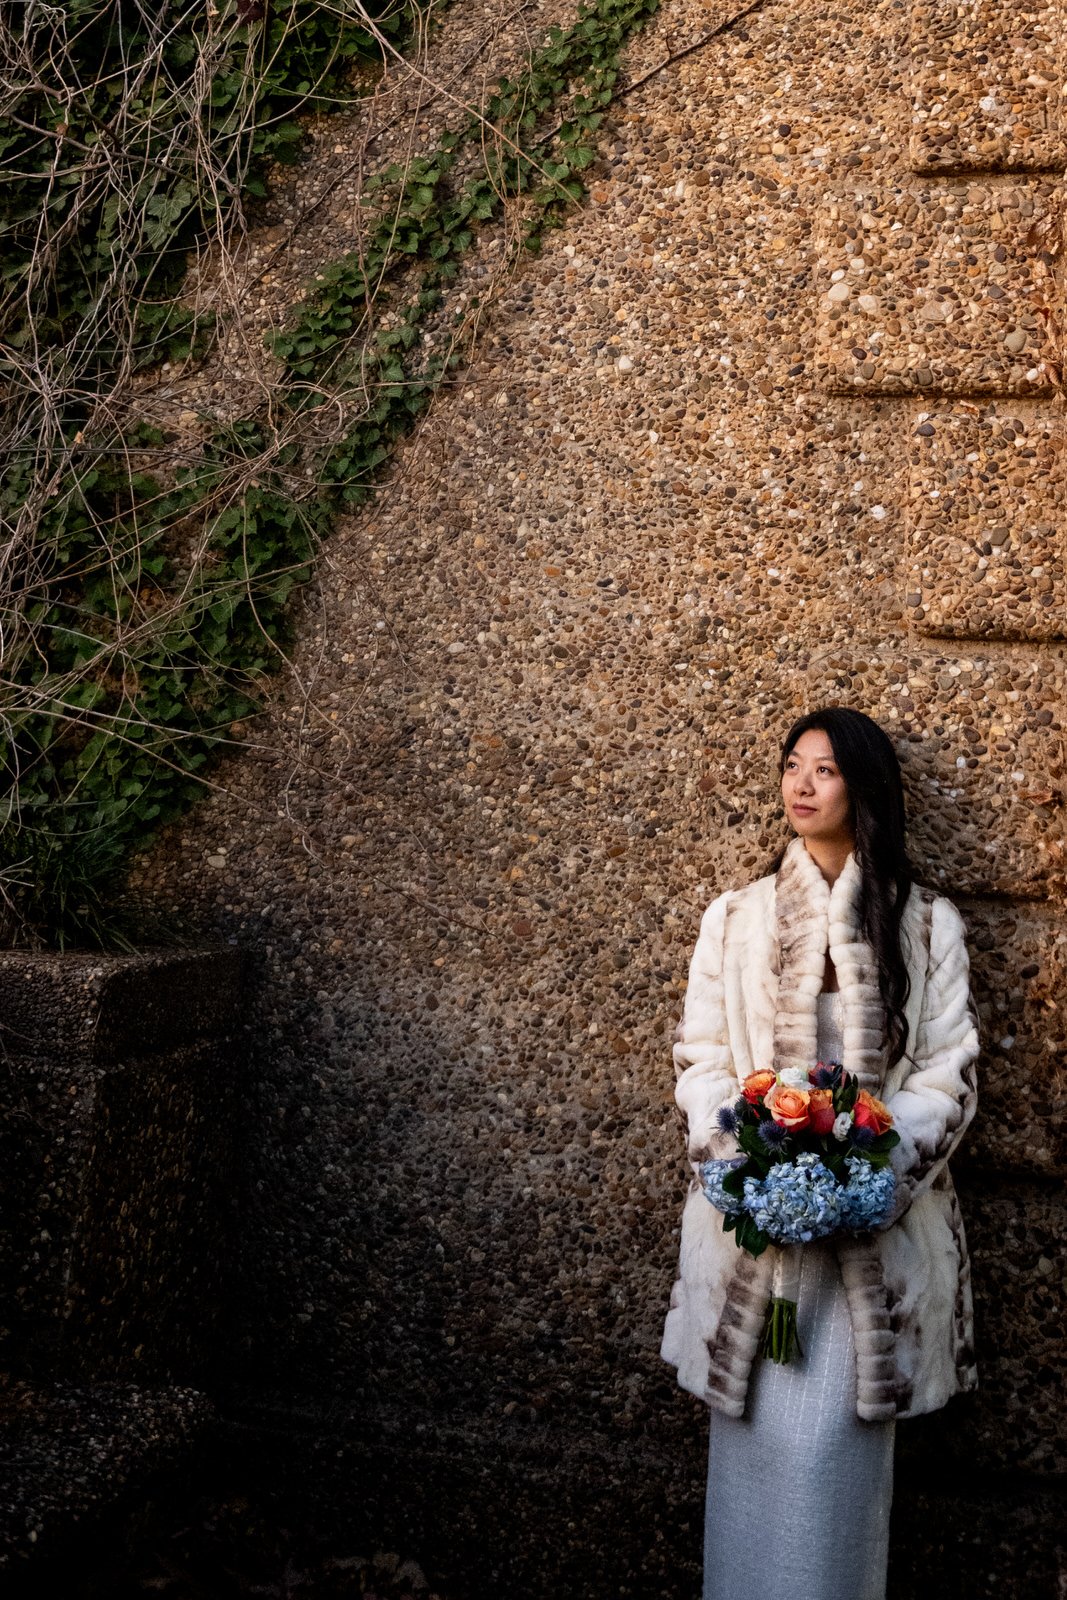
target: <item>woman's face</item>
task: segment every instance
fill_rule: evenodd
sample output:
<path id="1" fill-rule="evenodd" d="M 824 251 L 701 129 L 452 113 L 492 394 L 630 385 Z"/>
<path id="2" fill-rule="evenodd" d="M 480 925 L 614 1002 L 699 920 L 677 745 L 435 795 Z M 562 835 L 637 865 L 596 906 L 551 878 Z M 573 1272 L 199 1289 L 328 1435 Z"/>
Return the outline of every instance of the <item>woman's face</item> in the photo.
<path id="1" fill-rule="evenodd" d="M 847 787 L 835 761 L 829 737 L 823 730 L 811 729 L 801 735 L 786 759 L 781 781 L 782 795 L 788 818 L 796 833 L 803 838 L 827 842 L 854 842 Z"/>

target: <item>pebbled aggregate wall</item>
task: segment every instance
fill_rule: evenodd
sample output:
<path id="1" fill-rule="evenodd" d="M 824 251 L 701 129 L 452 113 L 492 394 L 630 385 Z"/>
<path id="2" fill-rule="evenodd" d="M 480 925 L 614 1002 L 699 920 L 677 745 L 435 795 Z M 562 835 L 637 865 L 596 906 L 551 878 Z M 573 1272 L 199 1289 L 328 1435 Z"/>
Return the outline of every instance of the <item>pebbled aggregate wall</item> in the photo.
<path id="1" fill-rule="evenodd" d="M 980 1391 L 900 1430 L 890 1589 L 973 1599 L 1057 1594 L 1063 1512 L 1064 688 L 1063 222 L 1063 22 L 1057 6 L 968 0 L 800 0 L 762 7 L 715 42 L 667 65 L 613 108 L 587 207 L 509 278 L 476 263 L 468 282 L 491 302 L 477 357 L 404 453 L 376 507 L 338 530 L 309 606 L 296 663 L 257 739 L 268 753 L 231 762 L 218 793 L 139 865 L 131 885 L 258 955 L 256 1076 L 245 1106 L 247 1320 L 235 1335 L 231 1403 L 304 1420 L 269 1459 L 307 1525 L 335 1538 L 392 1538 L 462 1596 L 694 1596 L 698 1589 L 706 1421 L 656 1354 L 674 1268 L 685 1172 L 669 1048 L 702 909 L 715 892 L 759 873 L 785 837 L 773 773 L 778 740 L 798 711 L 830 700 L 865 708 L 893 734 L 907 774 L 914 853 L 927 880 L 954 896 L 968 924 L 984 1040 L 979 1118 L 954 1165 L 974 1257 Z M 724 20 L 726 9 L 676 0 L 630 53 L 635 78 Z"/>

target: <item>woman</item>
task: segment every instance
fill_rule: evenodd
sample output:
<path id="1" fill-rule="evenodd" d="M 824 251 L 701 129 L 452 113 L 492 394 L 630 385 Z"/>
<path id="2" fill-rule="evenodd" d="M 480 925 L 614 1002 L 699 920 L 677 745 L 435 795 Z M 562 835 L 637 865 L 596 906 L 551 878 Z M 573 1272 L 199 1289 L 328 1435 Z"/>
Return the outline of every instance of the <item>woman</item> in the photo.
<path id="1" fill-rule="evenodd" d="M 768 876 L 719 896 L 704 912 L 674 1050 L 677 1102 L 687 1120 L 690 1163 L 736 1154 L 736 1140 L 718 1129 L 717 1113 L 737 1097 L 740 1081 L 757 1068 L 813 1067 L 817 1060 L 838 1061 L 887 1106 L 901 1140 L 890 1156 L 897 1180 L 895 1211 L 879 1231 L 802 1245 L 797 1330 L 802 1356 L 780 1366 L 757 1357 L 777 1249 L 755 1258 L 738 1248 L 694 1176 L 683 1212 L 679 1266 L 663 1336 L 661 1356 L 677 1369 L 678 1382 L 711 1407 L 703 1600 L 880 1600 L 885 1591 L 895 1421 L 937 1409 L 952 1395 L 975 1387 L 969 1265 L 962 1223 L 947 1161 L 975 1112 L 978 1043 L 962 920 L 950 901 L 914 883 L 905 847 L 905 814 L 899 764 L 887 735 L 864 714 L 832 706 L 798 720 L 785 739 L 780 764 L 783 803 L 795 834 Z"/>

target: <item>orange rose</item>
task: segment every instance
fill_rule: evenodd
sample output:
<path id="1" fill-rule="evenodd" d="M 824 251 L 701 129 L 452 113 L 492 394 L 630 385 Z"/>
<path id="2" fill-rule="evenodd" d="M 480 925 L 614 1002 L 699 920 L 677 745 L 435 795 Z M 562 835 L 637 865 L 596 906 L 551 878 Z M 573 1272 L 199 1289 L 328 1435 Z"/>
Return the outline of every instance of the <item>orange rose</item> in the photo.
<path id="1" fill-rule="evenodd" d="M 833 1105 L 833 1094 L 831 1089 L 812 1089 L 809 1094 L 809 1115 L 811 1130 L 820 1135 L 829 1133 L 832 1129 L 836 1114 Z"/>
<path id="2" fill-rule="evenodd" d="M 861 1090 L 858 1095 L 853 1115 L 855 1124 L 859 1127 L 869 1128 L 877 1137 L 890 1129 L 893 1120 L 884 1103 L 865 1090 Z"/>
<path id="3" fill-rule="evenodd" d="M 795 1088 L 783 1083 L 776 1082 L 774 1086 L 764 1097 L 764 1104 L 771 1113 L 774 1120 L 782 1127 L 795 1130 L 807 1126 L 809 1118 L 810 1091 Z"/>
<path id="4" fill-rule="evenodd" d="M 775 1084 L 776 1074 L 770 1070 L 758 1070 L 748 1075 L 742 1084 L 742 1093 L 750 1105 L 758 1105 L 763 1099 L 768 1090 Z"/>

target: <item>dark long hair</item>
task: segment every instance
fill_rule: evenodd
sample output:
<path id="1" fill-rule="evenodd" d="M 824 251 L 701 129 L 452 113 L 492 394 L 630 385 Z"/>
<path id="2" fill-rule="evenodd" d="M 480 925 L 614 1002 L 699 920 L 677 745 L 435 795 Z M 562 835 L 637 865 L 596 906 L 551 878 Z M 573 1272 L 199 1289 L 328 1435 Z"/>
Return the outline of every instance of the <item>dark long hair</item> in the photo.
<path id="1" fill-rule="evenodd" d="M 901 770 L 892 742 L 880 726 L 863 712 L 833 705 L 813 711 L 794 722 L 782 745 L 779 773 L 800 737 L 811 729 L 826 733 L 849 796 L 855 840 L 854 853 L 862 876 L 859 903 L 860 927 L 877 960 L 879 986 L 885 1009 L 885 1036 L 890 1066 L 901 1059 L 907 1045 L 908 1025 L 904 1010 L 910 986 L 900 938 L 901 918 L 915 875 L 905 844 L 906 819 Z M 773 865 L 776 871 L 784 857 L 784 849 Z"/>

